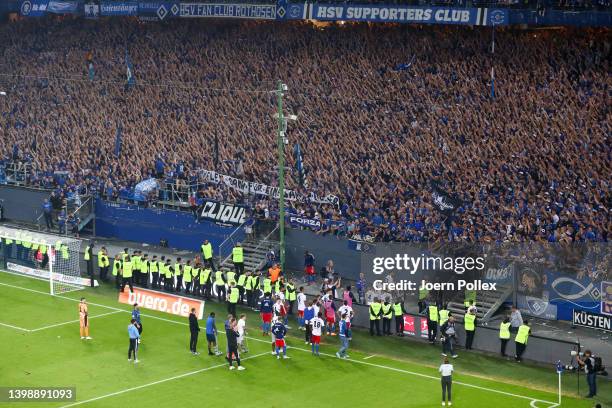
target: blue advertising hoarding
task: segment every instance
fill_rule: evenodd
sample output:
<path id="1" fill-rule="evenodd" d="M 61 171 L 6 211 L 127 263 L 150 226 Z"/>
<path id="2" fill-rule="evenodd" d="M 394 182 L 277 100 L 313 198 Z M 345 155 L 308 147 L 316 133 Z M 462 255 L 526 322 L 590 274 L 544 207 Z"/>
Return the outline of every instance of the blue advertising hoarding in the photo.
<path id="1" fill-rule="evenodd" d="M 375 22 L 404 23 L 435 24 L 486 25 L 504 25 L 508 23 L 508 15 L 507 10 L 498 9 L 476 8 L 423 7 L 417 6 L 375 5 L 311 4 L 311 19 L 326 21 L 352 21 Z"/>
<path id="2" fill-rule="evenodd" d="M 232 4 L 186 3 L 180 3 L 180 16 L 184 18 L 202 18 L 206 17 L 231 18 L 269 20 L 277 20 L 277 4 Z"/>
<path id="3" fill-rule="evenodd" d="M 100 7 L 100 14 L 103 16 L 134 16 L 138 15 L 138 2 L 101 2 Z"/>

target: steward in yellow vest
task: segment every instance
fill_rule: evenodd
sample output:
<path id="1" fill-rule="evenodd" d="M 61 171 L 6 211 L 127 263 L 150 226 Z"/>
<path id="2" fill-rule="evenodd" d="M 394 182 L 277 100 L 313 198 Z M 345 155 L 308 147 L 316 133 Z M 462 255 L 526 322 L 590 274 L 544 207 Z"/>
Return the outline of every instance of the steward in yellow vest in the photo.
<path id="1" fill-rule="evenodd" d="M 232 260 L 234 264 L 234 268 L 236 273 L 239 275 L 244 273 L 244 254 L 243 249 L 240 242 L 238 242 L 234 248 L 232 250 Z"/>
<path id="2" fill-rule="evenodd" d="M 126 285 L 130 286 L 129 287 L 131 292 L 133 292 L 133 268 L 131 259 L 128 254 L 124 259 L 122 267 L 122 281 L 120 290 L 123 292 Z"/>
<path id="3" fill-rule="evenodd" d="M 392 305 L 387 297 L 384 302 L 381 308 L 382 309 L 383 327 L 383 334 L 386 335 L 391 335 L 391 322 L 393 314 L 392 309 Z"/>
<path id="4" fill-rule="evenodd" d="M 202 296 L 208 299 L 210 298 L 211 282 L 211 277 L 212 271 L 209 267 L 205 267 L 205 269 L 201 270 L 199 278 L 200 280 L 200 284 Z"/>
<path id="5" fill-rule="evenodd" d="M 157 289 L 159 284 L 159 280 L 160 273 L 159 275 L 160 270 L 158 262 L 157 255 L 153 255 L 151 260 L 149 264 L 149 268 L 152 276 L 152 288 Z"/>
<path id="6" fill-rule="evenodd" d="M 511 324 L 510 321 L 509 317 L 506 317 L 502 323 L 500 325 L 499 332 L 499 336 L 501 343 L 501 354 L 503 357 L 507 357 L 506 352 L 506 347 L 509 340 L 511 336 L 510 329 Z"/>
<path id="7" fill-rule="evenodd" d="M 427 322 L 428 326 L 428 340 L 432 343 L 436 342 L 438 323 L 439 319 L 438 308 L 437 304 L 433 303 L 435 304 L 430 304 L 427 308 L 428 318 Z"/>
<path id="8" fill-rule="evenodd" d="M 471 311 L 464 316 L 464 326 L 466 334 L 466 338 L 465 349 L 467 350 L 471 350 L 476 328 L 476 318 L 475 314 Z"/>
<path id="9" fill-rule="evenodd" d="M 214 279 L 214 284 L 217 295 L 218 300 L 224 302 L 226 299 L 226 283 L 223 275 L 223 271 L 219 270 L 215 272 Z"/>
<path id="10" fill-rule="evenodd" d="M 118 290 L 121 286 L 122 266 L 121 256 L 117 254 L 114 259 L 113 264 L 112 274 L 115 278 L 115 285 Z"/>
<path id="11" fill-rule="evenodd" d="M 373 336 L 374 334 L 374 329 L 376 329 L 376 335 L 381 337 L 380 326 L 380 320 L 382 316 L 382 305 L 379 298 L 374 298 L 373 302 L 371 303 L 369 308 L 370 326 L 370 335 Z"/>
<path id="12" fill-rule="evenodd" d="M 228 313 L 235 317 L 236 317 L 236 306 L 238 302 L 239 298 L 239 291 L 237 287 L 233 284 L 231 284 L 229 289 L 228 308 Z"/>
<path id="13" fill-rule="evenodd" d="M 515 360 L 518 362 L 522 361 L 522 355 L 525 351 L 530 333 L 529 320 L 525 319 L 523 324 L 519 328 L 515 338 L 515 342 L 516 350 Z"/>
<path id="14" fill-rule="evenodd" d="M 191 260 L 187 260 L 185 265 L 183 266 L 183 270 L 182 277 L 185 287 L 185 293 L 190 293 L 192 282 L 192 271 Z M 180 287 L 177 287 L 177 291 L 180 291 Z"/>
<path id="15" fill-rule="evenodd" d="M 393 306 L 393 312 L 395 319 L 395 325 L 396 335 L 403 337 L 404 335 L 404 321 L 403 316 L 405 312 L 403 303 L 401 299 L 397 299 Z"/>

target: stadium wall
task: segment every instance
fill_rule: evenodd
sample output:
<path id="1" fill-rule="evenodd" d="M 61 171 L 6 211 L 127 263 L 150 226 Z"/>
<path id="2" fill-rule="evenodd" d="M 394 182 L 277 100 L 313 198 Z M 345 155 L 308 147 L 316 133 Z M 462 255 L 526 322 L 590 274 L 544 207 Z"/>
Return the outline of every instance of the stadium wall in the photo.
<path id="1" fill-rule="evenodd" d="M 523 356 L 526 359 L 547 364 L 554 364 L 560 360 L 564 363 L 569 363 L 570 359 L 570 351 L 573 350 L 578 343 L 532 335 L 529 337 L 528 346 Z M 481 326 L 477 327 L 473 343 L 473 349 L 495 354 L 500 354 L 500 348 L 499 331 L 497 325 L 493 327 Z M 407 338 L 417 339 L 426 342 L 427 338 L 426 328 L 423 328 L 422 321 L 426 322 L 426 317 L 418 315 L 409 314 L 404 315 L 414 320 L 413 333 L 407 333 Z M 352 304 L 356 315 L 353 321 L 354 325 L 365 328 L 369 327 L 369 317 L 368 306 L 356 304 Z M 460 350 L 465 343 L 465 330 L 462 324 L 456 322 L 457 338 L 457 344 Z M 513 356 L 515 352 L 515 346 L 514 341 L 510 341 L 507 346 L 506 352 L 508 356 Z M 391 326 L 394 327 L 394 321 Z"/>
<path id="2" fill-rule="evenodd" d="M 8 220 L 31 223 L 35 222 L 42 212 L 42 206 L 44 199 L 49 197 L 49 191 L 15 186 L 2 185 L 0 188 L 0 203 L 4 208 L 4 215 Z"/>
<path id="3" fill-rule="evenodd" d="M 198 251 L 204 238 L 209 239 L 216 253 L 220 244 L 234 231 L 235 227 L 229 227 L 218 225 L 212 222 L 204 221 L 196 223 L 191 213 L 151 208 L 143 208 L 135 205 L 105 202 L 101 200 L 96 200 L 96 232 L 99 236 L 158 245 L 161 239 L 165 239 L 170 247 L 187 250 Z"/>
<path id="4" fill-rule="evenodd" d="M 361 261 L 360 252 L 349 248 L 349 240 L 332 236 L 322 236 L 308 230 L 286 229 L 286 265 L 289 270 L 304 270 L 304 251 L 307 250 L 314 254 L 315 258 L 315 266 L 318 273 L 328 260 L 333 260 L 335 269 L 342 277 L 352 280 L 357 280 L 361 271 L 360 261 Z"/>

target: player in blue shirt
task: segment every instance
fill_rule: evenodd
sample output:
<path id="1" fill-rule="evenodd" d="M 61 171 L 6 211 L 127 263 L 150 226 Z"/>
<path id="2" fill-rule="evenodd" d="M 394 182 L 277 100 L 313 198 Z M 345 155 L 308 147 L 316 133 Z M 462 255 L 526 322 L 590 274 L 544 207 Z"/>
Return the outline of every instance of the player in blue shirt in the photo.
<path id="1" fill-rule="evenodd" d="M 273 312 L 273 306 L 274 304 L 269 294 L 265 294 L 265 295 L 261 302 L 260 307 L 260 311 L 262 319 L 262 327 L 263 335 L 268 335 L 272 318 Z"/>
<path id="2" fill-rule="evenodd" d="M 214 355 L 218 356 L 222 354 L 218 351 L 217 341 L 217 330 L 215 320 L 215 313 L 211 312 L 206 322 L 206 334 L 208 349 L 208 355 Z"/>
<path id="3" fill-rule="evenodd" d="M 276 320 L 273 325 L 271 331 L 275 338 L 276 353 L 277 359 L 280 359 L 280 350 L 282 347 L 283 353 L 283 358 L 286 359 L 291 358 L 286 355 L 286 345 L 285 338 L 287 331 L 285 326 L 280 320 Z"/>
<path id="4" fill-rule="evenodd" d="M 349 357 L 347 351 L 349 346 L 349 342 L 351 338 L 350 319 L 347 313 L 344 313 L 341 320 L 339 324 L 339 336 L 342 344 L 340 350 L 336 353 L 336 357 L 345 359 Z"/>
<path id="5" fill-rule="evenodd" d="M 141 342 L 141 337 L 143 329 L 142 327 L 141 318 L 141 314 L 137 303 L 134 303 L 133 308 L 132 315 L 132 319 L 136 321 L 135 325 L 138 330 L 140 336 L 138 338 L 138 344 L 142 343 Z"/>

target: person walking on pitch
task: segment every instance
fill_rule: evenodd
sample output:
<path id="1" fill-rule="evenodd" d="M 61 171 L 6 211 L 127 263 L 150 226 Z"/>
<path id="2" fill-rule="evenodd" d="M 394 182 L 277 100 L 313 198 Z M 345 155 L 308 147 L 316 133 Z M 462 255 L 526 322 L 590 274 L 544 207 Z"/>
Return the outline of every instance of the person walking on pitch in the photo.
<path id="1" fill-rule="evenodd" d="M 351 333 L 350 326 L 351 324 L 349 315 L 346 313 L 341 316 L 339 324 L 339 336 L 342 344 L 340 350 L 336 353 L 336 357 L 345 359 L 349 357 L 347 351 L 349 346 L 349 342 L 351 339 Z"/>
<path id="2" fill-rule="evenodd" d="M 134 363 L 138 363 L 139 361 L 137 357 L 138 345 L 138 340 L 140 337 L 136 323 L 135 319 L 131 319 L 130 325 L 128 325 L 129 344 L 128 355 L 128 361 L 132 361 L 132 356 L 133 354 Z"/>
<path id="3" fill-rule="evenodd" d="M 142 331 L 143 331 L 141 320 L 141 314 L 137 303 L 134 303 L 133 308 L 132 315 L 132 319 L 136 322 L 135 324 L 137 328 L 139 333 L 138 344 L 142 343 L 141 342 Z"/>
<path id="4" fill-rule="evenodd" d="M 222 354 L 218 349 L 217 340 L 217 330 L 215 320 L 215 313 L 211 312 L 206 322 L 206 334 L 208 349 L 208 355 L 214 355 L 218 356 Z"/>

